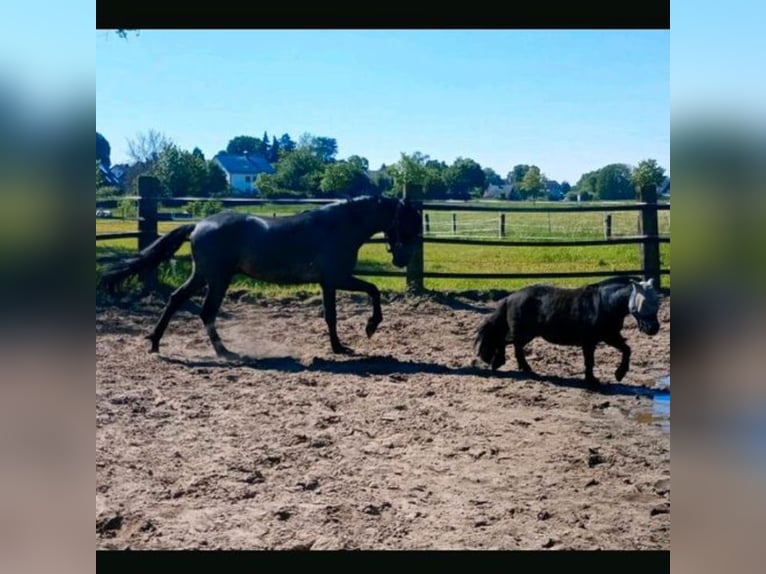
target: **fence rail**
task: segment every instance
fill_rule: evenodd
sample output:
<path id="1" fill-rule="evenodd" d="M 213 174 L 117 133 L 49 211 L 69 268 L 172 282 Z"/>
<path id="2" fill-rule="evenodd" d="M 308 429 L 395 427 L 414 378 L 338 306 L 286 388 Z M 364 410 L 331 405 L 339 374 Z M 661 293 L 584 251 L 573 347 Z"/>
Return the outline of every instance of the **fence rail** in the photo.
<path id="1" fill-rule="evenodd" d="M 406 277 L 409 289 L 416 291 L 423 290 L 423 279 L 531 279 L 605 277 L 620 275 L 636 275 L 655 278 L 655 285 L 661 286 L 661 276 L 670 274 L 670 270 L 660 267 L 659 244 L 670 243 L 670 237 L 658 234 L 658 212 L 670 210 L 670 204 L 657 203 L 656 188 L 651 186 L 640 189 L 642 201 L 628 204 L 520 207 L 506 204 L 488 205 L 469 205 L 457 203 L 419 201 L 417 188 L 411 195 L 420 211 L 453 211 L 451 227 L 453 236 L 458 234 L 456 212 L 485 212 L 500 213 L 498 232 L 501 238 L 506 234 L 506 213 L 538 213 L 561 214 L 592 212 L 607 213 L 604 220 L 605 239 L 564 239 L 560 240 L 476 239 L 452 237 L 424 237 L 421 244 L 442 244 L 502 247 L 535 247 L 546 248 L 569 247 L 587 247 L 634 244 L 640 246 L 643 268 L 630 270 L 512 273 L 460 273 L 424 271 L 423 249 L 419 247 L 406 271 L 370 270 L 359 270 L 354 273 L 359 276 Z M 210 198 L 183 198 L 161 199 L 157 197 L 157 180 L 143 175 L 139 180 L 139 195 L 123 198 L 138 201 L 138 231 L 106 233 L 96 234 L 96 241 L 137 238 L 139 249 L 143 249 L 159 236 L 157 228 L 159 203 L 166 207 L 180 207 L 196 201 L 206 201 Z M 338 201 L 325 199 L 282 199 L 222 198 L 215 200 L 226 206 L 288 205 L 324 205 Z M 638 235 L 613 237 L 611 212 L 638 212 Z M 99 209 L 116 206 L 117 200 L 100 200 L 95 203 Z M 373 237 L 365 243 L 375 244 L 386 243 L 382 237 Z M 156 282 L 156 272 L 142 278 L 149 284 Z M 429 232 L 431 224 L 426 213 L 425 228 Z"/>

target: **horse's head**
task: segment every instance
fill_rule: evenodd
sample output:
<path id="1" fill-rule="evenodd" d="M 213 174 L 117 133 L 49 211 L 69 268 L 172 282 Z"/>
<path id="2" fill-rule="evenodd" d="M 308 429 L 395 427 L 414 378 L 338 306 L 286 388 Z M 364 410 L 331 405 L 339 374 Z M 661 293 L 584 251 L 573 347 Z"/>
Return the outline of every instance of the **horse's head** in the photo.
<path id="1" fill-rule="evenodd" d="M 389 251 L 393 256 L 393 264 L 398 267 L 406 267 L 410 260 L 414 249 L 422 235 L 422 220 L 421 215 L 412 203 L 406 199 L 397 201 L 394 217 L 390 227 L 385 233 Z"/>
<path id="2" fill-rule="evenodd" d="M 476 330 L 474 341 L 474 347 L 475 353 L 482 362 L 493 370 L 496 370 L 505 364 L 507 360 L 505 350 L 506 344 L 505 340 L 508 330 L 506 316 L 505 317 L 506 309 L 504 301 L 488 316 L 483 319 Z M 474 366 L 478 366 L 474 361 Z"/>
<path id="3" fill-rule="evenodd" d="M 660 327 L 657 315 L 659 308 L 660 301 L 659 296 L 653 285 L 653 278 L 646 281 L 632 281 L 632 290 L 628 301 L 629 312 L 634 316 L 638 323 L 639 330 L 648 335 L 652 336 L 658 333 Z"/>

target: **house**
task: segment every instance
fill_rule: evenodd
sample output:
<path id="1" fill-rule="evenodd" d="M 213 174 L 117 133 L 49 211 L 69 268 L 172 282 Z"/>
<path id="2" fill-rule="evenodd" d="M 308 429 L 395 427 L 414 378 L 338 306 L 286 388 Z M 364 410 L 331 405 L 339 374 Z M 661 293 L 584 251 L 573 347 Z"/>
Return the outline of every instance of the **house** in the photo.
<path id="1" fill-rule="evenodd" d="M 250 154 L 236 155 L 221 152 L 214 157 L 214 161 L 219 165 L 226 175 L 228 183 L 236 192 L 244 194 L 258 194 L 259 192 L 255 184 L 257 177 L 260 173 L 274 173 L 274 168 L 266 159 L 261 156 Z"/>
<path id="2" fill-rule="evenodd" d="M 490 184 L 483 194 L 483 198 L 488 199 L 511 199 L 516 198 L 513 184 L 504 184 L 500 185 Z"/>
<path id="3" fill-rule="evenodd" d="M 114 173 L 110 168 L 103 165 L 98 158 L 96 161 L 97 166 L 106 185 L 116 187 L 120 187 L 120 178 L 123 173 Z"/>

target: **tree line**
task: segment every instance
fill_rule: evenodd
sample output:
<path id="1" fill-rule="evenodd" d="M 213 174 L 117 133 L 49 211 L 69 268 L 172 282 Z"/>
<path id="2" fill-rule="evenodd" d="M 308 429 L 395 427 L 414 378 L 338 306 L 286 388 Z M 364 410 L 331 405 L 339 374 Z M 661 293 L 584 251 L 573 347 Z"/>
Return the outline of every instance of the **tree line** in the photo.
<path id="1" fill-rule="evenodd" d="M 220 153 L 260 156 L 270 163 L 275 171 L 258 175 L 255 184 L 263 197 L 351 197 L 364 194 L 401 195 L 405 185 L 419 185 L 425 199 L 467 199 L 490 196 L 502 199 L 517 200 L 545 198 L 551 199 L 610 200 L 635 199 L 637 183 L 651 183 L 658 185 L 663 181 L 665 172 L 653 159 L 644 160 L 635 169 L 626 164 L 612 164 L 582 175 L 574 187 L 565 181 L 559 182 L 547 178 L 538 165 L 516 164 L 504 177 L 470 158 L 460 157 L 450 164 L 430 157 L 422 152 L 402 153 L 396 163 L 371 170 L 367 159 L 356 154 L 339 160 L 336 138 L 303 133 L 296 142 L 287 132 L 278 137 L 264 132 L 262 136 L 240 135 L 232 138 Z M 112 167 L 110 159 L 110 144 L 102 134 L 96 131 L 97 197 L 134 193 L 138 176 L 146 174 L 158 177 L 166 196 L 218 197 L 232 194 L 225 173 L 213 159 L 207 159 L 199 148 L 183 150 L 164 134 L 151 130 L 128 141 L 129 163 Z M 98 163 L 108 168 L 121 168 L 121 186 L 115 188 L 106 181 Z"/>

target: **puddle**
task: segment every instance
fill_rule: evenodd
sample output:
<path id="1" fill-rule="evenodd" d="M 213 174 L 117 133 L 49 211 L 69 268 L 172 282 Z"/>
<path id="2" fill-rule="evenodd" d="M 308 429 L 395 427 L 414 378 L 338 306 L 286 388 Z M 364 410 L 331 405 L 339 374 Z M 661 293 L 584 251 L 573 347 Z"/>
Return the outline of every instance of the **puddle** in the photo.
<path id="1" fill-rule="evenodd" d="M 654 388 L 655 392 L 653 399 L 651 408 L 643 410 L 636 414 L 636 420 L 643 423 L 656 425 L 666 432 L 670 432 L 670 375 L 660 378 Z"/>

